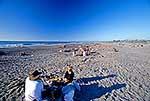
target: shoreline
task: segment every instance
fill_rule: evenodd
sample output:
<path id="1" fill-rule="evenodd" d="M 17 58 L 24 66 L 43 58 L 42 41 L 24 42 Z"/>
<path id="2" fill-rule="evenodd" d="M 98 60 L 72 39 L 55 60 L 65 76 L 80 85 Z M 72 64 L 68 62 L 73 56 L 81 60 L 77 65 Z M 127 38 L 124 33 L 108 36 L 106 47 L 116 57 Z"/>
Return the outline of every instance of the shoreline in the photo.
<path id="1" fill-rule="evenodd" d="M 115 40 L 111 41 L 0 41 L 0 48 L 10 48 L 19 47 L 23 47 L 38 46 L 45 46 L 58 45 L 73 44 L 87 44 L 102 43 L 139 43 L 146 44 L 150 44 L 150 40 Z"/>

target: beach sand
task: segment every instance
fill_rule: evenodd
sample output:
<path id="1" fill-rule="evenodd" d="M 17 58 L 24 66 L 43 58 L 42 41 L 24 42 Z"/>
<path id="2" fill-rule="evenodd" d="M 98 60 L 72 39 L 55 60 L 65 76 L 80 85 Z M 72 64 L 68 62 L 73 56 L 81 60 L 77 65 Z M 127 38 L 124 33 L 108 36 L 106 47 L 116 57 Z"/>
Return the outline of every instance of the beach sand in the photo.
<path id="1" fill-rule="evenodd" d="M 83 46 L 87 45 L 92 49 L 92 53 L 88 56 L 73 56 L 69 50 L 73 48 L 78 48 L 81 44 L 70 44 L 66 45 L 42 46 L 20 47 L 12 48 L 0 49 L 2 51 L 6 53 L 6 54 L 0 56 L 0 96 L 1 100 L 8 99 L 15 99 L 18 101 L 24 100 L 24 86 L 25 78 L 27 77 L 29 69 L 33 68 L 42 70 L 45 74 L 53 74 L 57 75 L 61 77 L 65 74 L 65 68 L 67 64 L 72 64 L 75 74 L 75 78 L 80 80 L 81 90 L 80 92 L 76 92 L 74 97 L 74 101 L 150 101 L 150 44 L 136 43 L 131 43 L 123 42 L 121 43 L 100 43 L 82 44 Z M 61 51 L 59 50 L 68 50 L 66 51 Z"/>

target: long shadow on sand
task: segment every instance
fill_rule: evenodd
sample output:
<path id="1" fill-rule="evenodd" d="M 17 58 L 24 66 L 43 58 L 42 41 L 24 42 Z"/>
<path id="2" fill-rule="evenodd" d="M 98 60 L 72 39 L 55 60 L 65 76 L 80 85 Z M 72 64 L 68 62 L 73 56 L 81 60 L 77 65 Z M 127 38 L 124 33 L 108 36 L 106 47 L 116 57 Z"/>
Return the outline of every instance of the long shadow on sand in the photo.
<path id="1" fill-rule="evenodd" d="M 79 79 L 83 81 L 81 82 L 87 83 L 93 81 L 101 80 L 107 78 L 112 78 L 117 76 L 114 74 L 110 74 L 112 75 L 103 76 L 99 76 L 87 78 L 83 78 Z"/>
<path id="2" fill-rule="evenodd" d="M 92 101 L 97 98 L 99 98 L 107 93 L 111 93 L 114 89 L 115 90 L 122 88 L 127 86 L 126 85 L 125 83 L 121 84 L 116 84 L 109 87 L 104 87 L 99 84 L 96 82 L 93 84 L 86 85 L 88 82 L 100 80 L 107 78 L 115 77 L 117 75 L 110 75 L 106 76 L 100 77 L 84 78 L 81 78 L 81 79 L 84 83 L 85 84 L 81 86 L 81 92 L 78 92 L 76 95 L 75 101 Z M 108 97 L 107 95 L 106 97 Z"/>

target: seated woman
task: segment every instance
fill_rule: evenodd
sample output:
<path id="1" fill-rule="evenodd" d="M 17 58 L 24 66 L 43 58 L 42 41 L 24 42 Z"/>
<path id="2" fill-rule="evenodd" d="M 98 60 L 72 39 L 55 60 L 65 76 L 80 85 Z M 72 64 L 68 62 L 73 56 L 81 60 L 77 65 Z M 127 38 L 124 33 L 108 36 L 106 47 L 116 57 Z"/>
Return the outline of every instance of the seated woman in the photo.
<path id="1" fill-rule="evenodd" d="M 73 67 L 69 65 L 68 67 L 67 65 L 66 72 L 64 78 L 65 84 L 66 84 L 62 89 L 62 94 L 64 95 L 63 99 L 64 97 L 64 101 L 73 101 L 74 94 L 76 90 L 80 91 L 80 87 L 78 83 L 74 80 L 73 81 L 74 75 L 74 73 L 72 69 L 73 69 Z"/>
<path id="2" fill-rule="evenodd" d="M 67 65 L 66 72 L 64 78 L 65 83 L 67 84 L 72 82 L 74 77 L 74 73 L 72 69 L 73 69 L 73 67 L 69 65 L 68 67 Z"/>

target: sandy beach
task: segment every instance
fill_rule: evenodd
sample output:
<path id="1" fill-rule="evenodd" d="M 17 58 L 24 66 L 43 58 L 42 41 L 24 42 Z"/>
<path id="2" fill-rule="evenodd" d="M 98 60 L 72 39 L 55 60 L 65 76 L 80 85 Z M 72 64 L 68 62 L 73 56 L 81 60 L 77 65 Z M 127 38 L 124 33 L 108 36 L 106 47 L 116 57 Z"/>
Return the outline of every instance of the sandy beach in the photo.
<path id="1" fill-rule="evenodd" d="M 25 80 L 28 74 L 29 69 L 33 68 L 42 70 L 46 74 L 54 74 L 60 77 L 64 76 L 66 64 L 71 64 L 73 67 L 75 75 L 75 78 L 80 80 L 81 90 L 80 92 L 76 92 L 74 97 L 74 101 L 150 101 L 150 44 L 121 42 L 119 43 L 101 43 L 79 44 L 69 44 L 65 45 L 43 46 L 20 47 L 12 48 L 4 48 L 0 49 L 0 51 L 6 53 L 0 55 L 0 100 L 16 99 L 18 101 L 22 101 L 24 98 L 24 90 Z M 71 51 L 73 48 L 77 48 L 86 46 L 87 44 L 92 52 L 87 56 L 73 56 Z"/>

